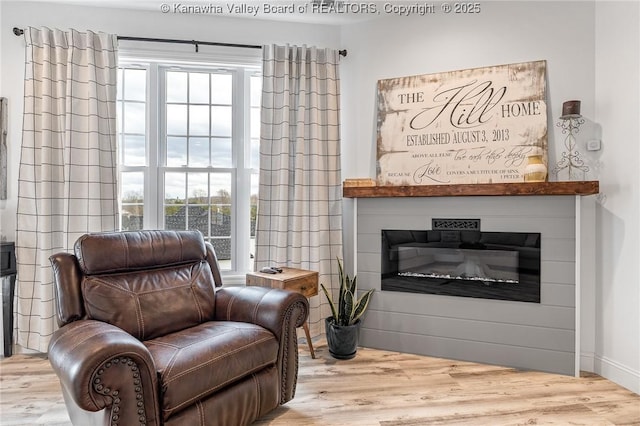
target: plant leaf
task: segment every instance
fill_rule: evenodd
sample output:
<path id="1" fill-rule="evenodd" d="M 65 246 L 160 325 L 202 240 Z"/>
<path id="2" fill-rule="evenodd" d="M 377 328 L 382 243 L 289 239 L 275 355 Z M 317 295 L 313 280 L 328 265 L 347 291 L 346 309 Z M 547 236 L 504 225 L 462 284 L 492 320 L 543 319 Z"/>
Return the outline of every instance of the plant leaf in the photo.
<path id="1" fill-rule="evenodd" d="M 349 291 L 345 291 L 344 315 L 341 319 L 341 325 L 350 325 L 355 306 L 355 296 Z"/>
<path id="2" fill-rule="evenodd" d="M 357 285 L 356 280 L 357 282 L 357 278 L 355 275 L 352 281 L 351 280 L 349 291 L 351 291 L 355 296 L 357 293 Z"/>
<path id="3" fill-rule="evenodd" d="M 337 256 L 337 260 L 339 269 L 339 280 L 340 286 L 339 286 L 338 309 L 338 317 L 336 317 L 337 322 L 340 324 L 345 314 L 344 309 L 344 297 L 345 288 L 344 279 L 345 279 L 343 267 L 341 260 Z"/>
<path id="4" fill-rule="evenodd" d="M 355 323 L 359 318 L 363 315 L 367 308 L 372 294 L 375 289 L 370 289 L 359 299 L 355 305 L 351 324 Z"/>
<path id="5" fill-rule="evenodd" d="M 337 324 L 338 321 L 338 316 L 335 305 L 327 290 L 323 284 L 321 283 L 320 285 L 330 305 L 331 311 L 332 311 L 332 315 Z"/>

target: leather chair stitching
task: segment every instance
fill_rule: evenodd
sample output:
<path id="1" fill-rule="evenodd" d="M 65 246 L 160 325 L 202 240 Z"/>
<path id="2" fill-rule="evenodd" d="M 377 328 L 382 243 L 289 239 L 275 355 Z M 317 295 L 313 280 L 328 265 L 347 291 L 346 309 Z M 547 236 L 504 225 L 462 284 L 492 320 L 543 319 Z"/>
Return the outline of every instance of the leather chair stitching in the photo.
<path id="1" fill-rule="evenodd" d="M 147 347 L 152 346 L 157 346 L 169 348 L 178 349 L 182 348 L 182 346 L 178 346 L 178 345 L 165 342 L 162 342 L 154 340 L 148 340 L 142 343 Z"/>
<path id="2" fill-rule="evenodd" d="M 226 358 L 251 347 L 272 339 L 272 336 L 265 336 L 265 337 L 240 348 L 236 348 L 235 350 L 221 354 L 219 356 L 210 359 L 205 362 L 201 363 L 179 373 L 175 377 L 167 378 L 165 381 L 167 384 L 180 378 L 183 376 L 208 365 L 216 362 L 222 359 Z"/>
<path id="3" fill-rule="evenodd" d="M 165 412 L 169 412 L 176 411 L 180 408 L 186 405 L 192 404 L 193 401 L 200 400 L 204 396 L 210 393 L 211 391 L 225 387 L 228 384 L 237 381 L 240 376 L 236 376 L 236 377 L 228 379 L 227 381 L 220 383 L 215 386 L 209 388 L 197 395 L 196 395 L 188 400 L 183 402 L 179 404 L 174 407 L 169 407 L 162 410 Z M 264 363 L 264 364 L 257 366 L 248 373 L 253 374 L 259 371 L 270 365 L 272 363 Z"/>
<path id="4" fill-rule="evenodd" d="M 192 296 L 199 315 L 199 321 L 204 323 L 205 319 L 204 316 L 204 312 L 195 291 L 194 287 L 198 287 L 195 283 L 197 274 L 193 272 L 194 267 L 192 270 L 192 278 L 189 287 Z M 201 270 L 203 266 L 202 261 L 196 266 L 199 266 Z"/>
<path id="5" fill-rule="evenodd" d="M 175 351 L 167 365 L 168 367 L 162 376 L 164 378 L 168 377 L 174 365 L 173 363 L 180 353 L 183 350 L 191 346 L 201 344 L 203 341 L 198 341 L 186 346 L 179 346 L 170 344 L 163 342 L 156 342 L 152 341 L 146 343 L 149 345 L 155 345 L 175 349 Z M 234 330 L 227 330 L 222 333 L 217 334 L 213 337 L 218 337 L 224 334 L 232 333 Z M 182 373 L 179 374 L 184 374 L 186 371 Z M 197 366 L 193 368 L 198 368 Z"/>
<path id="6" fill-rule="evenodd" d="M 182 235 L 181 235 L 176 232 L 175 233 L 175 237 L 176 235 L 178 242 L 179 240 L 180 248 L 180 260 L 183 260 L 184 258 L 184 245 L 182 237 Z"/>
<path id="7" fill-rule="evenodd" d="M 257 323 L 257 316 L 259 308 L 262 302 L 262 301 L 268 293 L 264 293 L 254 307 L 252 315 L 252 321 L 253 323 Z"/>
<path id="8" fill-rule="evenodd" d="M 232 306 L 235 301 L 237 297 L 234 293 L 228 302 L 226 316 L 226 320 L 230 321 L 231 319 Z"/>
<path id="9" fill-rule="evenodd" d="M 155 339 L 142 342 L 147 346 L 157 346 L 175 349 L 178 350 L 187 348 L 194 345 L 202 344 L 204 340 L 199 340 L 185 346 L 181 345 L 173 344 Z M 207 340 L 211 338 L 218 337 L 229 333 L 233 333 L 239 330 L 243 330 L 246 328 L 238 328 L 228 324 L 224 324 L 216 329 L 217 333 L 213 336 L 210 336 Z"/>
<path id="10" fill-rule="evenodd" d="M 141 308 L 139 302 L 138 294 L 130 290 L 126 289 L 107 281 L 100 279 L 101 278 L 92 277 L 91 279 L 101 284 L 109 287 L 113 290 L 121 292 L 126 294 L 132 297 L 137 307 L 136 312 L 136 317 L 139 329 L 138 334 L 142 337 L 144 337 L 144 320 L 141 314 Z M 90 306 L 85 304 L 85 309 L 90 318 L 91 316 L 92 318 Z"/>
<path id="11" fill-rule="evenodd" d="M 202 426 L 206 426 L 205 421 L 205 416 L 204 409 L 203 405 L 201 401 L 198 401 L 196 404 L 198 411 L 200 415 L 200 425 Z"/>
<path id="12" fill-rule="evenodd" d="M 122 247 L 122 252 L 124 253 L 125 261 L 126 268 L 128 269 L 130 264 L 130 258 L 129 253 L 128 244 L 126 240 L 126 236 L 124 234 L 120 234 L 120 243 Z"/>
<path id="13" fill-rule="evenodd" d="M 229 325 L 225 325 L 226 329 L 221 332 L 204 340 L 199 340 L 192 343 L 188 345 L 180 345 L 154 340 L 150 340 L 143 342 L 146 346 L 154 346 L 152 345 L 180 350 L 188 348 L 192 346 L 201 344 L 212 338 L 216 338 L 226 334 L 233 333 L 240 329 L 236 328 L 228 329 L 231 328 Z"/>
<path id="14" fill-rule="evenodd" d="M 136 294 L 135 298 L 136 310 L 135 308 L 136 317 L 140 328 L 139 332 L 140 331 L 139 335 L 141 336 L 140 340 L 145 340 L 145 329 L 144 318 L 142 312 L 142 308 L 141 308 L 139 296 Z"/>
<path id="15" fill-rule="evenodd" d="M 257 394 L 256 398 L 257 398 L 256 410 L 255 417 L 256 419 L 260 417 L 260 408 L 262 404 L 261 398 L 260 383 L 255 373 L 253 373 L 252 376 L 256 386 Z"/>
<path id="16" fill-rule="evenodd" d="M 179 353 L 180 355 L 181 349 L 179 348 L 172 354 L 171 358 L 167 364 L 167 368 L 162 376 L 165 377 L 169 375 L 175 364 L 176 358 L 177 360 Z"/>
<path id="17" fill-rule="evenodd" d="M 73 352 L 77 347 L 82 345 L 88 340 L 95 336 L 92 334 L 88 334 L 85 338 L 81 340 L 75 340 L 75 343 L 70 346 L 69 348 L 65 348 L 64 355 L 63 353 L 61 364 L 66 363 L 66 360 Z M 49 349 L 50 352 L 52 352 L 55 345 L 64 337 L 64 333 L 53 343 Z M 105 332 L 101 332 L 102 335 L 109 333 L 115 333 L 120 334 L 123 332 L 114 330 L 110 330 Z M 98 324 L 91 324 L 92 328 L 96 328 Z"/>

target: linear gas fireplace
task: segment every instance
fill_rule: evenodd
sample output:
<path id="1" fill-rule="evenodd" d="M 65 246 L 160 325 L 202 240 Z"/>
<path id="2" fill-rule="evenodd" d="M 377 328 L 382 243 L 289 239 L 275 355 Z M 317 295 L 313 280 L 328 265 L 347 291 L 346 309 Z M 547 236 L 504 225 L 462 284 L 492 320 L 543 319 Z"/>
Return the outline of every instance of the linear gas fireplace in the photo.
<path id="1" fill-rule="evenodd" d="M 540 303 L 540 233 L 506 232 L 482 232 L 478 230 L 454 230 L 382 230 L 381 271 L 381 290 L 386 291 L 397 291 L 408 292 Z"/>

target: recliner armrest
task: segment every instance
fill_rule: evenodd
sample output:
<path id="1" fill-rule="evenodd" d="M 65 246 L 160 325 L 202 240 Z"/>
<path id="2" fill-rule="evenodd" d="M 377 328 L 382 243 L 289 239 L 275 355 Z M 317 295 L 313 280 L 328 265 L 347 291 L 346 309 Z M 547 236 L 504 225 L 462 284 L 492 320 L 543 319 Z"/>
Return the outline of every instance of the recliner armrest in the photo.
<path id="1" fill-rule="evenodd" d="M 293 291 L 254 286 L 247 286 L 243 287 L 225 287 L 216 290 L 215 309 L 215 320 L 221 320 L 247 322 L 259 325 L 269 330 L 280 340 L 286 320 L 294 321 L 294 328 L 302 326 L 307 317 L 309 308 L 308 301 L 302 294 Z"/>
<path id="2" fill-rule="evenodd" d="M 50 341 L 48 352 L 50 362 L 66 392 L 80 409 L 92 412 L 107 409 L 109 416 L 119 424 L 139 424 L 156 425 L 160 422 L 157 416 L 159 409 L 157 375 L 154 362 L 147 348 L 138 340 L 121 329 L 107 323 L 93 320 L 79 320 L 71 323 L 57 330 Z M 137 402 L 143 402 L 141 407 Z"/>
<path id="3" fill-rule="evenodd" d="M 271 331 L 279 341 L 279 348 L 277 364 L 281 381 L 280 394 L 280 405 L 294 398 L 297 380 L 298 362 L 297 328 L 303 325 L 307 318 L 309 310 L 308 300 L 302 294 L 287 290 L 253 286 L 245 287 L 224 287 L 216 290 L 215 315 L 215 320 L 228 321 L 250 322 L 261 326 Z"/>

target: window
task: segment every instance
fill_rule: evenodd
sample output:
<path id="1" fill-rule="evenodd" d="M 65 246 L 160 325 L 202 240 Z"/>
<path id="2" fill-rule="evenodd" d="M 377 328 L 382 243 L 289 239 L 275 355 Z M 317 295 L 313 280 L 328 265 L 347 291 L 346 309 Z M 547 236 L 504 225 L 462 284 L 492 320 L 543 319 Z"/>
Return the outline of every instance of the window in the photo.
<path id="1" fill-rule="evenodd" d="M 242 274 L 252 269 L 255 243 L 255 223 L 257 211 L 261 79 L 257 66 L 180 65 L 172 63 L 121 61 L 118 78 L 118 98 L 120 181 L 120 225 L 122 230 L 152 229 L 199 230 L 214 247 L 222 270 L 227 274 Z"/>

